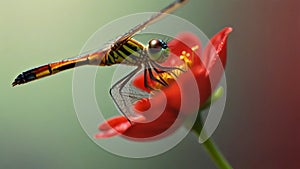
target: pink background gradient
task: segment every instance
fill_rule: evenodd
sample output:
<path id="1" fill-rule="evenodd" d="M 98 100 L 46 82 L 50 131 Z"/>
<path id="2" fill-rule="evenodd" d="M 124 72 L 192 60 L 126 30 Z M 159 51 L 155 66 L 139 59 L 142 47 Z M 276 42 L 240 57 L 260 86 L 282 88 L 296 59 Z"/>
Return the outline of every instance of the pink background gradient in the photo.
<path id="1" fill-rule="evenodd" d="M 235 168 L 251 169 L 252 168 L 266 168 L 279 169 L 286 168 L 293 169 L 300 168 L 300 90 L 299 86 L 300 82 L 300 50 L 299 46 L 300 30 L 300 17 L 299 12 L 300 2 L 296 0 L 280 1 L 282 0 L 264 1 L 228 1 L 230 5 L 225 0 L 215 8 L 214 18 L 210 18 L 210 22 L 215 22 L 219 25 L 229 25 L 233 27 L 234 31 L 229 39 L 228 48 L 228 62 L 226 74 L 228 86 L 228 93 L 227 104 L 223 118 L 219 127 L 214 136 L 220 147 L 224 152 L 229 160 Z"/>

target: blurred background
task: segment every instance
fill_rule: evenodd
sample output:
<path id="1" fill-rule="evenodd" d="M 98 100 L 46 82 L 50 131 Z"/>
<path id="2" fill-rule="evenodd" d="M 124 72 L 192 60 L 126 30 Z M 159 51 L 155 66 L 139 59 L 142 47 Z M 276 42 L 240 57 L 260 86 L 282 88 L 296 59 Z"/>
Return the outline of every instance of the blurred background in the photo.
<path id="1" fill-rule="evenodd" d="M 95 168 L 112 169 L 122 168 L 126 169 L 141 168 L 216 168 L 204 150 L 197 142 L 193 134 L 188 135 L 183 141 L 171 150 L 159 156 L 143 159 L 131 159 L 116 156 L 100 148 L 90 140 L 81 128 L 76 116 L 73 106 L 72 93 L 72 71 L 68 71 L 59 75 L 29 84 L 12 88 L 11 83 L 20 72 L 38 65 L 77 55 L 86 41 L 97 29 L 111 21 L 123 16 L 139 12 L 150 12 L 157 11 L 173 1 L 145 0 L 133 0 L 129 1 L 111 0 L 98 1 L 94 0 L 55 0 L 49 1 L 29 0 L 25 1 L 9 0 L 1 0 L 0 5 L 0 70 L 1 81 L 0 86 L 0 168 L 8 168 L 12 169 L 21 168 L 27 169 L 38 168 L 46 169 L 50 168 L 67 169 Z M 234 168 L 251 169 L 281 168 L 295 169 L 300 168 L 300 106 L 299 102 L 300 96 L 300 50 L 299 46 L 300 28 L 300 16 L 299 12 L 300 0 L 254 0 L 250 1 L 236 0 L 190 0 L 190 2 L 174 14 L 186 19 L 194 24 L 210 37 L 226 26 L 231 26 L 234 30 L 228 39 L 228 59 L 226 71 L 228 94 L 225 110 L 222 120 L 213 137 L 217 144 Z"/>

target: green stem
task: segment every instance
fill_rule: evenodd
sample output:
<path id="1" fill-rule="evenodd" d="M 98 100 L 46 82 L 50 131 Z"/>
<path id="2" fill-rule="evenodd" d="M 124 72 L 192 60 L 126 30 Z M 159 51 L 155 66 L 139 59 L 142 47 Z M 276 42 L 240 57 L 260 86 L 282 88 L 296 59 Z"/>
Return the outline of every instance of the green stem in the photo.
<path id="1" fill-rule="evenodd" d="M 205 149 L 208 153 L 212 159 L 218 167 L 218 168 L 223 169 L 232 169 L 231 165 L 228 162 L 217 147 L 215 143 L 210 139 L 212 138 L 208 138 L 204 143 L 202 143 Z M 200 136 L 201 131 L 203 127 L 202 122 L 199 122 L 198 118 L 194 125 L 192 129 L 199 137 L 199 139 L 201 139 Z"/>
<path id="2" fill-rule="evenodd" d="M 198 112 L 198 116 L 192 128 L 192 130 L 196 133 L 199 138 L 199 142 L 200 141 L 206 138 L 208 139 L 203 143 L 203 145 L 205 149 L 208 153 L 217 166 L 221 169 L 232 169 L 231 165 L 229 163 L 222 154 L 215 144 L 212 139 L 207 137 L 205 132 L 203 130 L 202 132 L 203 126 L 203 124 L 201 116 L 201 111 L 210 106 L 211 104 L 212 103 L 222 96 L 223 92 L 223 90 L 224 89 L 220 88 L 213 93 L 211 97 L 205 105 L 200 108 Z"/>

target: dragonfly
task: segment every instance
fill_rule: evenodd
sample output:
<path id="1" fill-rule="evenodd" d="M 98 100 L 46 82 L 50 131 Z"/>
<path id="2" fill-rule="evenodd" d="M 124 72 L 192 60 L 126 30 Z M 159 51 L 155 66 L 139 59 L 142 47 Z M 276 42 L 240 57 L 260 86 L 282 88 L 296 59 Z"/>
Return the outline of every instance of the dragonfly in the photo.
<path id="1" fill-rule="evenodd" d="M 119 64 L 123 64 L 136 67 L 135 69 L 115 83 L 110 89 L 110 94 L 115 104 L 124 116 L 129 120 L 135 116 L 133 112 L 128 109 L 128 102 L 123 98 L 127 97 L 121 93 L 131 79 L 143 69 L 144 71 L 144 86 L 151 90 L 156 90 L 151 86 L 149 81 L 153 81 L 162 85 L 163 86 L 168 86 L 168 83 L 159 75 L 163 73 L 169 73 L 174 75 L 173 70 L 177 69 L 180 71 L 185 71 L 177 67 L 169 67 L 163 66 L 160 64 L 167 60 L 170 53 L 167 43 L 161 39 L 150 39 L 146 45 L 134 39 L 133 36 L 155 22 L 163 18 L 167 14 L 172 12 L 184 5 L 189 0 L 176 0 L 152 16 L 142 23 L 137 25 L 126 33 L 120 36 L 107 46 L 101 49 L 79 56 L 72 58 L 46 64 L 37 67 L 23 72 L 17 76 L 12 84 L 14 86 L 23 84 L 67 70 L 76 67 L 85 65 L 108 66 Z M 131 90 L 131 97 L 136 94 L 145 95 L 140 92 Z"/>

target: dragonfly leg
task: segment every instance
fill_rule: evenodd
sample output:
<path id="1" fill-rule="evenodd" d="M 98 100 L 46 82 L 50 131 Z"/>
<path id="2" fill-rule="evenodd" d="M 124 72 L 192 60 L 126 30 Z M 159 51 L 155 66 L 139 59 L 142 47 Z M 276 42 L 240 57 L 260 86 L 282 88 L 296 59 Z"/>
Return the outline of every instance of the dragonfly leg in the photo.
<path id="1" fill-rule="evenodd" d="M 164 86 L 168 86 L 168 84 L 160 75 L 158 80 L 157 76 L 156 78 L 154 75 L 152 71 L 152 69 L 149 64 L 145 64 L 144 77 L 144 85 L 145 87 L 151 89 L 149 90 L 153 90 L 153 88 L 149 86 L 147 76 L 148 78 L 147 73 L 148 73 L 151 80 L 152 80 L 159 83 Z"/>
<path id="2" fill-rule="evenodd" d="M 178 70 L 184 72 L 186 71 L 182 69 L 177 67 L 168 67 L 162 66 L 158 64 L 155 62 L 151 62 L 152 66 L 155 67 L 159 68 L 160 70 L 164 72 L 168 72 L 174 70 Z"/>
<path id="3" fill-rule="evenodd" d="M 151 64 L 155 72 L 159 74 L 162 73 L 167 73 L 174 76 L 175 77 L 177 77 L 177 75 L 172 71 L 177 70 L 178 70 L 182 72 L 184 72 L 186 71 L 182 69 L 177 67 L 168 67 L 162 66 L 158 64 L 155 62 L 151 62 Z"/>
<path id="4" fill-rule="evenodd" d="M 126 101 L 122 95 L 122 90 L 124 87 L 128 82 L 141 68 L 141 66 L 138 66 L 137 68 L 121 79 L 114 84 L 109 91 L 109 93 L 114 102 L 117 107 L 121 112 L 127 119 L 131 124 L 131 120 L 129 119 L 129 115 L 132 114 L 128 108 L 129 105 L 126 104 Z M 120 99 L 122 100 L 119 100 Z"/>
<path id="5" fill-rule="evenodd" d="M 158 70 L 158 69 L 154 67 L 155 68 L 153 68 L 156 73 L 160 74 L 165 73 L 169 73 L 167 74 L 172 75 L 177 78 L 177 75 L 173 72 L 172 72 L 174 69 L 166 71 L 164 70 Z M 160 76 L 160 78 L 161 78 L 161 77 Z"/>
<path id="6" fill-rule="evenodd" d="M 168 84 L 163 78 L 162 79 L 160 75 L 158 80 L 156 77 L 155 78 L 153 74 L 152 69 L 148 69 L 149 73 L 150 79 L 155 81 L 159 83 L 164 86 L 168 86 Z"/>
<path id="7" fill-rule="evenodd" d="M 148 83 L 148 79 L 147 78 L 148 76 L 147 75 L 149 70 L 147 67 L 144 71 L 144 84 L 145 88 L 147 88 L 151 90 L 153 90 L 155 89 L 151 87 Z"/>

